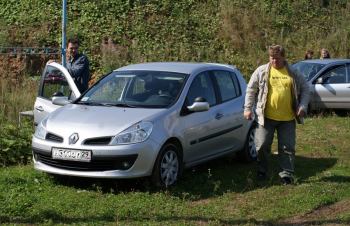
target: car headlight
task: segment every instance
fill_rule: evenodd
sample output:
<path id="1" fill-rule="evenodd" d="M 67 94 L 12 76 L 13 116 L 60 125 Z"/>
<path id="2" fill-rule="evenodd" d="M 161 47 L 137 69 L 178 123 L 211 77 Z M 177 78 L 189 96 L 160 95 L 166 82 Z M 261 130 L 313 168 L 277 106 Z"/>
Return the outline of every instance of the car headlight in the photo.
<path id="1" fill-rule="evenodd" d="M 146 140 L 150 135 L 152 131 L 154 125 L 150 122 L 140 122 L 133 125 L 120 133 L 113 138 L 110 144 L 110 145 L 129 144 L 142 142 Z"/>
<path id="2" fill-rule="evenodd" d="M 45 140 L 47 132 L 46 127 L 47 119 L 45 119 L 41 121 L 37 127 L 35 131 L 34 136 L 40 139 L 41 139 Z"/>

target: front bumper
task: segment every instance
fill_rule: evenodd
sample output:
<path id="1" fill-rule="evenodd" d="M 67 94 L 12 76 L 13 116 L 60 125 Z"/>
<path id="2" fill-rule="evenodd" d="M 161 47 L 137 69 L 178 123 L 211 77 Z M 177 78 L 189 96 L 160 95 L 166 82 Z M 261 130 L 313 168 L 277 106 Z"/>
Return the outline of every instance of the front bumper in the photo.
<path id="1" fill-rule="evenodd" d="M 85 162 L 62 160 L 52 159 L 52 155 L 51 151 L 52 147 L 65 148 L 72 148 L 72 147 L 62 144 L 39 139 L 33 136 L 32 145 L 34 164 L 34 168 L 41 171 L 54 174 L 73 176 L 97 178 L 127 178 L 142 177 L 151 175 L 152 173 L 154 163 L 160 149 L 160 145 L 151 139 L 146 140 L 145 142 L 135 144 L 125 145 L 109 146 L 105 145 L 101 146 L 89 146 L 85 145 L 75 146 L 74 149 L 87 150 L 92 150 L 92 157 L 90 162 Z"/>

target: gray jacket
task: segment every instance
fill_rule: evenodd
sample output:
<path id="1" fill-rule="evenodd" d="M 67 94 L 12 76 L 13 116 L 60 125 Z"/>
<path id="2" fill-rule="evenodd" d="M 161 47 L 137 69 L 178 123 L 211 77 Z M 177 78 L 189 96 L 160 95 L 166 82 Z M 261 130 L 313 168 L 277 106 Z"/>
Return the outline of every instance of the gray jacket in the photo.
<path id="1" fill-rule="evenodd" d="M 264 125 L 264 112 L 267 99 L 268 89 L 268 83 L 270 68 L 271 66 L 269 62 L 268 64 L 262 65 L 257 68 L 252 75 L 248 84 L 247 87 L 245 99 L 244 111 L 249 111 L 253 112 L 255 109 L 255 119 L 259 124 Z M 302 108 L 306 112 L 309 101 L 310 95 L 310 91 L 309 86 L 306 81 L 304 77 L 292 69 L 286 62 L 286 66 L 289 76 L 291 76 L 293 80 L 293 87 L 292 91 L 293 101 L 293 108 L 296 113 L 298 108 Z"/>
<path id="2" fill-rule="evenodd" d="M 74 59 L 67 62 L 67 69 L 70 74 L 74 80 L 77 87 L 82 94 L 86 89 L 88 89 L 88 83 L 90 79 L 89 66 L 89 62 L 88 58 L 84 55 L 82 54 L 78 54 Z"/>

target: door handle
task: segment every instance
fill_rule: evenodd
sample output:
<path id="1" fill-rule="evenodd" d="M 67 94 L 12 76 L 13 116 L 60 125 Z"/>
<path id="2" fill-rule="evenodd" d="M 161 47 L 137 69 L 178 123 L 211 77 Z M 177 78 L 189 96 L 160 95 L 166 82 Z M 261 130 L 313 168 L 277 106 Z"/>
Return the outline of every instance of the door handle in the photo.
<path id="1" fill-rule="evenodd" d="M 223 114 L 219 113 L 218 112 L 215 116 L 216 119 L 218 120 L 222 118 L 223 116 Z"/>
<path id="2" fill-rule="evenodd" d="M 36 110 L 40 112 L 44 111 L 43 107 L 42 106 L 38 106 L 34 108 L 36 109 Z"/>

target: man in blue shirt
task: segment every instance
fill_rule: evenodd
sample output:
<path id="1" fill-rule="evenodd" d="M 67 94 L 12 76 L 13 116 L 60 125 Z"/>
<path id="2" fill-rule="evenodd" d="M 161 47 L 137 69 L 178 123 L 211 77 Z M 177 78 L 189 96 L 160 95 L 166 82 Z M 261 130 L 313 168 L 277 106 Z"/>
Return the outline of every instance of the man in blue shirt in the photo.
<path id="1" fill-rule="evenodd" d="M 88 83 L 90 79 L 89 65 L 89 61 L 87 57 L 83 54 L 78 53 L 79 44 L 79 40 L 76 38 L 71 38 L 68 40 L 67 53 L 67 64 L 66 66 L 68 71 L 74 80 L 77 87 L 81 93 L 88 89 Z"/>

